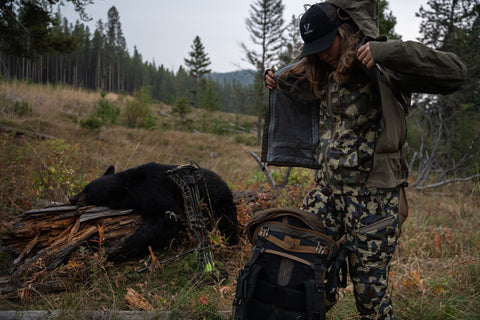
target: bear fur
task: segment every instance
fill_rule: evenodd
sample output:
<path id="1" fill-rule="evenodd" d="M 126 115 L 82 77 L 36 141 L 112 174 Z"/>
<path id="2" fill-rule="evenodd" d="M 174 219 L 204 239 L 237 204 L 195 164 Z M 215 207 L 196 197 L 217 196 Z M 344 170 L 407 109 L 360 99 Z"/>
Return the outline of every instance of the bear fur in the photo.
<path id="1" fill-rule="evenodd" d="M 124 247 L 124 255 L 131 257 L 146 253 L 149 245 L 153 248 L 163 247 L 173 239 L 177 239 L 185 227 L 180 220 L 185 219 L 184 202 L 181 190 L 175 182 L 167 175 L 167 171 L 175 168 L 178 166 L 155 163 L 151 162 L 140 166 L 116 173 L 114 167 L 110 166 L 104 175 L 92 181 L 79 193 L 69 198 L 70 204 L 81 206 L 91 205 L 104 206 L 114 209 L 133 209 L 142 215 L 143 222 L 141 228 L 129 239 Z M 232 194 L 228 186 L 222 178 L 211 170 L 200 168 L 206 183 L 199 183 L 198 187 L 202 201 L 208 204 L 207 189 L 211 204 L 215 221 L 218 225 L 219 230 L 226 236 L 230 245 L 238 244 L 239 239 L 237 213 Z M 207 226 L 208 230 L 213 226 Z"/>

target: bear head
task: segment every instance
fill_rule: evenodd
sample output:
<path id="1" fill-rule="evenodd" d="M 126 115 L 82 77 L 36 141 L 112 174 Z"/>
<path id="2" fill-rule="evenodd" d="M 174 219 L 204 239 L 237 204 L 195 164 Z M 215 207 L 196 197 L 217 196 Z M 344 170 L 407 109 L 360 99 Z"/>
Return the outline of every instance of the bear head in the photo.
<path id="1" fill-rule="evenodd" d="M 129 206 L 128 202 L 129 196 L 129 190 L 124 184 L 120 182 L 118 178 L 115 174 L 115 170 L 114 166 L 110 166 L 103 175 L 87 184 L 81 192 L 69 198 L 69 202 L 73 205 L 84 206 L 89 205 L 106 206 L 114 209 L 125 208 Z"/>

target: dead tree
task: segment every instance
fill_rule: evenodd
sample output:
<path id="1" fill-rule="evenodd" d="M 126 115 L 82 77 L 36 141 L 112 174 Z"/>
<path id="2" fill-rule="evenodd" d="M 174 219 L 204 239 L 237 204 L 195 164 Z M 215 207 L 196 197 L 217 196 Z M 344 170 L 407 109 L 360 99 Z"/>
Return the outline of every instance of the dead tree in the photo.
<path id="1" fill-rule="evenodd" d="M 419 97 L 420 101 L 420 105 L 424 105 L 424 109 L 429 111 L 429 116 L 424 116 L 423 119 L 429 129 L 426 133 L 417 114 L 410 114 L 416 126 L 418 133 L 416 137 L 419 139 L 419 149 L 414 152 L 409 165 L 410 172 L 417 172 L 416 179 L 409 185 L 416 189 L 422 189 L 436 187 L 455 182 L 472 180 L 478 177 L 478 174 L 467 177 L 456 177 L 457 172 L 464 168 L 468 161 L 479 155 L 479 151 L 476 147 L 480 138 L 480 130 L 473 136 L 461 159 L 455 161 L 451 168 L 448 163 L 444 163 L 442 156 L 441 146 L 444 141 L 444 136 L 448 134 L 448 123 L 455 115 L 446 116 L 445 107 L 441 99 L 435 96 L 424 95 Z M 436 177 L 436 182 L 430 182 L 433 173 Z M 426 139 L 429 134 L 430 139 Z"/>

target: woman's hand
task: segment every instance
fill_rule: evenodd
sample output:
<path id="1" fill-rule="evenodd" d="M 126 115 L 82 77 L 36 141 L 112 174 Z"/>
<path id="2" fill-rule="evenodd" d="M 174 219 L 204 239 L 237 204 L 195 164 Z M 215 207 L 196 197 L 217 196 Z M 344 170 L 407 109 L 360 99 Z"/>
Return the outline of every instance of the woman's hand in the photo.
<path id="1" fill-rule="evenodd" d="M 274 75 L 273 71 L 269 69 L 265 73 L 264 79 L 265 85 L 267 88 L 271 90 L 275 88 L 276 87 L 276 83 L 274 79 Z"/>
<path id="2" fill-rule="evenodd" d="M 360 47 L 357 52 L 357 59 L 363 64 L 364 64 L 367 69 L 371 69 L 375 64 L 375 62 L 372 56 L 370 49 L 370 44 L 368 41 L 367 43 Z"/>

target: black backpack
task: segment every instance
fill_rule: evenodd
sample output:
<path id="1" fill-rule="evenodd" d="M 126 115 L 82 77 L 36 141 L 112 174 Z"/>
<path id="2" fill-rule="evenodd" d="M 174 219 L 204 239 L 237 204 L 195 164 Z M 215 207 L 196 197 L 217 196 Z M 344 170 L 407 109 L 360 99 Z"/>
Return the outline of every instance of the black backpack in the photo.
<path id="1" fill-rule="evenodd" d="M 258 212 L 247 225 L 246 229 L 249 240 L 254 244 L 252 256 L 250 260 L 239 273 L 237 280 L 236 294 L 233 303 L 232 320 L 271 319 L 294 320 L 301 319 L 316 320 L 325 319 L 325 314 L 338 300 L 337 287 L 346 287 L 346 267 L 345 262 L 346 250 L 329 238 L 325 233 L 323 225 L 317 217 L 301 210 L 288 208 L 276 208 Z M 340 270 L 342 270 L 342 279 L 340 280 Z"/>

